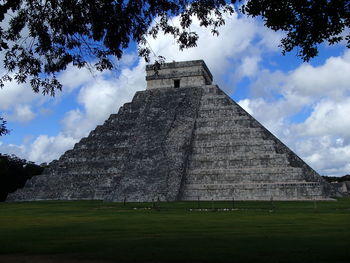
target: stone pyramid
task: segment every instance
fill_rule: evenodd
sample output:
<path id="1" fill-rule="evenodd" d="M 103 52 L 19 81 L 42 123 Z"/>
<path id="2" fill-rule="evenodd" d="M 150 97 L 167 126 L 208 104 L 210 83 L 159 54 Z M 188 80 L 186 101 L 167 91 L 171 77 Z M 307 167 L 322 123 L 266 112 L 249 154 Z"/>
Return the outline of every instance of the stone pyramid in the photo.
<path id="1" fill-rule="evenodd" d="M 43 174 L 28 181 L 23 189 L 9 195 L 8 200 L 103 200 L 112 201 L 191 200 L 256 200 L 304 200 L 327 199 L 338 194 L 336 190 L 294 153 L 228 96 L 217 86 L 212 84 L 212 76 L 203 60 L 167 63 L 156 71 L 149 65 L 146 69 L 147 90 L 136 93 L 131 103 L 127 103 L 120 108 L 118 114 L 113 114 L 101 125 L 97 126 L 90 134 L 75 145 L 73 149 L 66 152 L 56 161 L 52 162 Z"/>

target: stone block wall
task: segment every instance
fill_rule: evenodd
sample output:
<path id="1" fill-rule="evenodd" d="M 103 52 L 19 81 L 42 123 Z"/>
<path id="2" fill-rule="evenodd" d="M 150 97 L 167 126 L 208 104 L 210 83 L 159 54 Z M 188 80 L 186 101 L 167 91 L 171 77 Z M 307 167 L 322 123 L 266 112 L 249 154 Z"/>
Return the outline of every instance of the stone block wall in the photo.
<path id="1" fill-rule="evenodd" d="M 178 87 L 198 87 L 211 84 L 213 78 L 211 74 L 203 60 L 196 60 L 192 61 L 180 62 L 168 63 L 162 64 L 159 70 L 154 69 L 151 65 L 146 67 L 146 71 L 147 89 L 164 88 L 175 88 L 175 81 L 178 81 Z"/>

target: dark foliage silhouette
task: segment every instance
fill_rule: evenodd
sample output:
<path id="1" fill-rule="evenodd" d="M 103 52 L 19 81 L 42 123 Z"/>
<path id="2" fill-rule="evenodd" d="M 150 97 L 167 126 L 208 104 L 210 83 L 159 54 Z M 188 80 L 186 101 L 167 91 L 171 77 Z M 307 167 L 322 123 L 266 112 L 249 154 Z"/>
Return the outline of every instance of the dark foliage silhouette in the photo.
<path id="1" fill-rule="evenodd" d="M 323 42 L 334 44 L 344 39 L 350 43 L 350 36 L 342 34 L 350 25 L 349 6 L 349 1 L 333 0 L 320 0 L 316 1 L 302 0 L 248 0 L 243 6 L 238 3 L 242 1 L 208 0 L 164 0 L 160 1 L 148 0 L 141 1 L 89 0 L 76 1 L 72 0 L 12 0 L 0 2 L 0 21 L 4 22 L 0 30 L 0 48 L 4 53 L 4 65 L 8 73 L 1 77 L 0 85 L 4 85 L 5 81 L 13 79 L 19 83 L 29 82 L 34 91 L 52 95 L 62 88 L 56 77 L 57 73 L 65 69 L 69 63 L 79 67 L 89 66 L 98 70 L 112 69 L 114 65 L 114 58 L 121 58 L 125 50 L 133 40 L 141 46 L 138 53 L 148 61 L 152 50 L 147 45 L 146 35 L 156 37 L 160 30 L 173 36 L 181 49 L 197 46 L 198 35 L 190 29 L 194 17 L 198 18 L 201 26 L 209 27 L 213 34 L 218 34 L 218 28 L 225 23 L 223 14 L 235 12 L 232 3 L 238 6 L 238 11 L 252 17 L 261 16 L 266 26 L 274 30 L 281 30 L 287 33 L 281 44 L 285 53 L 298 47 L 298 55 L 306 61 L 317 55 L 317 45 Z M 180 15 L 180 26 L 172 24 L 171 18 Z M 154 23 L 156 16 L 158 20 Z"/>
<path id="2" fill-rule="evenodd" d="M 27 180 L 36 175 L 41 174 L 44 168 L 33 163 L 17 157 L 13 155 L 9 156 L 10 155 L 4 155 L 0 153 L 0 203 L 6 200 L 8 193 L 14 192 L 19 188 L 23 188 Z"/>

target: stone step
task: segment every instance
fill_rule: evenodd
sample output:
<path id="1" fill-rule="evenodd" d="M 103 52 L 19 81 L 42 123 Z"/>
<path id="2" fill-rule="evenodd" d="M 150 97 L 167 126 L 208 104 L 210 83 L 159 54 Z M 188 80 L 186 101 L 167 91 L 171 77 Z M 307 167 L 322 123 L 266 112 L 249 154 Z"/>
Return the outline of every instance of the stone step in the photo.
<path id="1" fill-rule="evenodd" d="M 277 159 L 289 160 L 285 154 L 275 153 L 276 152 L 264 153 L 259 152 L 255 153 L 253 152 L 243 153 L 239 152 L 239 154 L 234 154 L 230 155 L 224 154 L 219 154 L 215 153 L 211 154 L 192 154 L 190 158 L 191 161 L 224 161 L 222 160 L 231 161 L 240 161 L 244 160 L 248 161 L 253 160 Z"/>
<path id="2" fill-rule="evenodd" d="M 217 105 L 206 104 L 208 105 L 201 105 L 199 111 L 209 111 L 214 110 L 212 111 L 218 110 L 219 112 L 222 111 L 230 111 L 235 114 L 242 115 L 244 115 L 242 111 L 242 109 L 240 109 L 235 105 L 231 104 L 225 105 L 221 105 L 215 106 Z"/>
<path id="3" fill-rule="evenodd" d="M 260 126 L 259 126 L 251 120 L 246 118 L 245 119 L 232 117 L 226 117 L 222 118 L 218 117 L 219 118 L 198 118 L 196 122 L 196 128 L 207 127 L 220 129 L 223 127 L 235 127 L 236 129 L 243 128 L 260 128 Z"/>
<path id="4" fill-rule="evenodd" d="M 74 151 L 70 150 L 65 153 L 64 156 L 80 156 L 86 154 L 93 154 L 97 149 L 102 153 L 110 154 L 111 153 L 120 153 L 120 154 L 128 152 L 130 148 L 130 143 L 123 142 L 125 143 L 121 144 L 123 143 L 111 143 L 102 147 L 96 147 L 96 145 L 91 143 L 92 144 L 76 144 L 74 148 Z M 86 157 L 87 159 L 89 155 L 87 155 Z"/>
<path id="5" fill-rule="evenodd" d="M 232 102 L 228 96 L 224 94 L 204 94 L 202 97 L 201 101 L 201 105 L 232 105 Z"/>
<path id="6" fill-rule="evenodd" d="M 130 143 L 119 144 L 101 145 L 98 149 L 95 144 L 91 145 L 81 145 L 73 150 L 68 151 L 63 155 L 61 156 L 60 160 L 65 161 L 77 161 L 81 160 L 86 161 L 92 160 L 93 161 L 98 159 L 102 161 L 109 160 L 121 160 L 124 158 L 128 158 L 128 156 L 132 154 L 137 152 L 137 149 L 132 149 L 135 143 L 129 142 Z M 167 145 L 167 148 L 162 148 L 161 145 L 150 145 L 148 154 L 157 154 L 161 151 L 172 149 L 177 149 L 176 146 L 178 145 Z M 139 145 L 143 146 L 139 141 Z"/>
<path id="7" fill-rule="evenodd" d="M 111 173 L 117 174 L 116 173 L 125 166 L 126 160 L 107 160 L 103 161 L 99 159 L 100 160 L 93 161 L 95 160 L 90 160 L 87 162 L 81 162 L 71 163 L 67 161 L 67 162 L 62 161 L 60 164 L 55 167 L 55 171 L 59 174 L 79 174 L 86 175 L 97 174 L 95 175 Z M 107 166 L 105 165 L 110 165 L 113 164 L 113 166 Z"/>
<path id="8" fill-rule="evenodd" d="M 264 174 L 275 173 L 282 174 L 297 173 L 302 172 L 302 168 L 294 167 L 278 166 L 276 166 L 272 168 L 270 167 L 260 167 L 262 168 L 254 167 L 246 167 L 231 169 L 225 169 L 221 168 L 217 169 L 203 169 L 199 168 L 195 169 L 188 169 L 188 176 L 205 175 L 237 174 L 245 175 L 254 174 Z"/>
<path id="9" fill-rule="evenodd" d="M 244 183 L 270 183 L 278 181 L 288 182 L 292 182 L 300 180 L 303 180 L 302 173 L 300 172 L 286 174 L 274 173 L 270 172 L 265 174 L 261 173 L 257 174 L 219 174 L 205 175 L 195 174 L 197 175 L 188 174 L 186 177 L 185 184 L 204 184 L 202 183 L 209 184 L 221 184 Z"/>
<path id="10" fill-rule="evenodd" d="M 223 92 L 219 93 L 212 93 L 204 92 L 202 96 L 202 100 L 209 99 L 207 98 L 211 99 L 216 98 L 221 99 L 229 97 L 224 93 Z"/>
<path id="11" fill-rule="evenodd" d="M 277 182 L 269 183 L 262 182 L 252 183 L 247 183 L 217 184 L 188 184 L 185 186 L 187 190 L 191 189 L 193 190 L 197 189 L 198 190 L 214 190 L 219 189 L 217 190 L 224 189 L 246 189 L 267 188 L 292 187 L 300 186 L 305 187 L 309 187 L 320 186 L 322 185 L 318 182 L 305 182 L 307 181 L 299 182 L 288 182 L 280 181 L 282 182 L 275 181 Z"/>
<path id="12" fill-rule="evenodd" d="M 209 141 L 220 140 L 224 141 L 239 140 L 254 140 L 256 139 L 260 141 L 265 138 L 266 135 L 264 131 L 247 131 L 249 132 L 244 131 L 234 132 L 236 133 L 222 132 L 208 131 L 204 129 L 200 130 L 202 131 L 196 132 L 195 133 L 195 140 L 202 141 Z"/>
<path id="13" fill-rule="evenodd" d="M 322 186 L 316 182 L 278 182 L 274 183 L 254 183 L 213 185 L 209 184 L 186 185 L 182 196 L 183 200 L 206 200 L 284 200 L 318 200 L 316 199 L 324 200 Z"/>
<path id="14" fill-rule="evenodd" d="M 209 95 L 213 96 L 217 94 L 220 95 L 226 94 L 216 85 L 206 85 L 201 87 L 203 89 L 204 93 L 204 95 Z"/>
<path id="15" fill-rule="evenodd" d="M 234 146 L 227 146 L 201 147 L 193 147 L 192 152 L 194 154 L 204 154 L 202 155 L 209 154 L 244 154 L 248 152 L 255 154 L 263 154 L 267 152 L 275 152 L 275 149 L 273 145 L 248 145 L 250 146 L 244 145 L 238 145 Z"/>
<path id="16" fill-rule="evenodd" d="M 236 129 L 250 129 L 250 128 L 254 129 L 258 128 L 261 129 L 261 127 L 256 123 L 249 119 L 244 118 L 230 117 L 221 118 L 217 117 L 219 118 L 208 118 L 210 119 L 202 118 L 198 118 L 196 122 L 196 127 L 199 128 L 203 128 L 207 127 L 213 129 L 233 128 Z"/>
<path id="17" fill-rule="evenodd" d="M 247 146 L 258 147 L 271 146 L 275 146 L 274 141 L 268 139 L 256 138 L 253 140 L 231 139 L 233 140 L 228 141 L 218 140 L 217 138 L 209 141 L 199 140 L 194 140 L 193 145 L 194 148 L 218 147 L 234 147 Z"/>
<path id="18" fill-rule="evenodd" d="M 244 115 L 237 113 L 240 112 L 237 108 L 238 107 L 231 106 L 227 107 L 215 107 L 207 106 L 205 107 L 201 107 L 198 113 L 198 118 L 222 118 L 227 117 L 243 119 L 251 119 L 251 117 L 247 115 Z"/>
<path id="19" fill-rule="evenodd" d="M 248 135 L 250 134 L 255 135 L 257 136 L 261 134 L 265 134 L 265 131 L 259 127 L 248 127 L 236 125 L 223 125 L 221 126 L 216 126 L 212 127 L 210 126 L 196 127 L 195 134 L 229 134 L 233 135 L 238 133 L 242 134 L 243 133 Z"/>
<path id="20" fill-rule="evenodd" d="M 257 168 L 272 167 L 270 168 L 278 167 L 284 165 L 289 165 L 289 162 L 285 159 L 287 158 L 276 158 L 272 159 L 268 159 L 264 160 L 256 159 L 248 159 L 250 160 L 243 159 L 227 160 L 209 161 L 211 160 L 203 161 L 191 161 L 189 165 L 189 169 L 195 169 L 199 168 L 204 169 L 208 169 L 227 168 L 225 169 L 242 168 L 248 166 L 253 166 Z"/>
<path id="21" fill-rule="evenodd" d="M 119 160 L 122 158 L 123 154 L 127 154 L 130 152 L 130 148 L 119 148 L 107 147 L 105 148 L 80 148 L 74 149 L 74 151 L 67 152 L 63 155 L 60 157 L 60 161 L 67 162 L 73 162 L 88 161 L 86 162 L 93 161 L 97 159 L 98 159 L 102 161 L 107 160 Z M 110 152 L 107 151 L 112 151 Z"/>

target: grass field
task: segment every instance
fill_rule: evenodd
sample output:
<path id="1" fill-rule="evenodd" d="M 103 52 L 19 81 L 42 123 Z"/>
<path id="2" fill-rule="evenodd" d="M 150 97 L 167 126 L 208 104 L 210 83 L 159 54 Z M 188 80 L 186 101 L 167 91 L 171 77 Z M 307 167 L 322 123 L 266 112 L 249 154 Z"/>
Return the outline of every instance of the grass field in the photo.
<path id="1" fill-rule="evenodd" d="M 60 262 L 73 259 L 113 262 L 265 262 L 350 262 L 350 199 L 340 199 L 335 202 L 234 202 L 182 202 L 157 204 L 160 209 L 153 209 L 151 204 L 141 203 L 129 203 L 125 204 L 93 201 L 6 203 L 0 203 L 0 261 L 9 258 L 40 255 L 60 258 Z M 223 208 L 230 209 L 225 212 Z"/>

